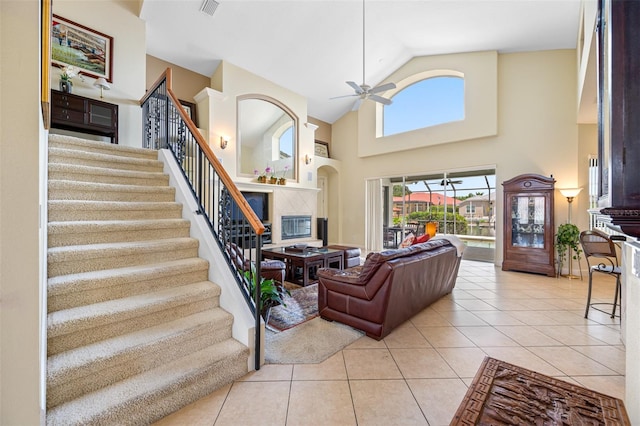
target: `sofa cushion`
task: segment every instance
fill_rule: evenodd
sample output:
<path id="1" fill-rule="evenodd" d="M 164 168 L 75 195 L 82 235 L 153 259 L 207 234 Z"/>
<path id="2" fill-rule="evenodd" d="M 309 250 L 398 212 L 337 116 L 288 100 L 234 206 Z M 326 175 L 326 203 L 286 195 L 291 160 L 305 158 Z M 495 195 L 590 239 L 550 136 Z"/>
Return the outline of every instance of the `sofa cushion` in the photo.
<path id="1" fill-rule="evenodd" d="M 401 248 L 410 247 L 415 239 L 415 235 L 413 233 L 409 233 L 404 239 L 399 246 Z"/>
<path id="2" fill-rule="evenodd" d="M 412 245 L 423 243 L 429 241 L 430 237 L 430 235 L 428 234 L 424 234 L 415 238 L 414 243 L 413 241 Z"/>
<path id="3" fill-rule="evenodd" d="M 404 248 L 388 250 L 381 252 L 370 252 L 367 256 L 365 261 L 360 270 L 359 282 L 367 282 L 373 274 L 375 274 L 382 263 L 396 258 L 408 256 L 424 251 L 429 250 L 449 244 L 449 242 L 445 240 L 434 240 L 433 242 L 429 241 L 425 243 L 414 245 Z"/>
<path id="4" fill-rule="evenodd" d="M 424 243 L 414 245 L 404 248 L 394 249 L 383 251 L 378 253 L 374 253 L 371 257 L 375 257 L 379 261 L 383 262 L 398 258 L 412 255 L 424 251 L 430 250 L 450 244 L 448 240 L 440 239 L 437 240 L 431 239 Z"/>

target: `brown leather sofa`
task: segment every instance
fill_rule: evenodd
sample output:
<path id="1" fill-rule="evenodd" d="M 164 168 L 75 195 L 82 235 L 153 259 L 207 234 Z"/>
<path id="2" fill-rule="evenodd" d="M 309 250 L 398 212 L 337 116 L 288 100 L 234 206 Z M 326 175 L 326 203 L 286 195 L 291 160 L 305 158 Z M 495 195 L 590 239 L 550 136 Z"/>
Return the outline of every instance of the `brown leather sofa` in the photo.
<path id="1" fill-rule="evenodd" d="M 362 266 L 346 270 L 327 268 L 319 268 L 318 301 L 319 314 L 324 319 L 338 321 L 364 331 L 368 336 L 378 340 L 382 339 L 398 326 L 443 296 L 451 292 L 455 285 L 462 254 L 462 245 L 456 237 L 449 239 L 435 239 L 405 248 L 374 253 L 370 253 Z"/>

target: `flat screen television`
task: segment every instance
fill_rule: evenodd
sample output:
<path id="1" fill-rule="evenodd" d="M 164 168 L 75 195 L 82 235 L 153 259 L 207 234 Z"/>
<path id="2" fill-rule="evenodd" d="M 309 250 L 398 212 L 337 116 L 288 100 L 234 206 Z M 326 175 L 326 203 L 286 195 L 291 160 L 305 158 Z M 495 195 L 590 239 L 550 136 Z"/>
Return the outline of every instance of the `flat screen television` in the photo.
<path id="1" fill-rule="evenodd" d="M 268 193 L 243 191 L 242 193 L 246 200 L 261 222 L 267 222 L 269 218 Z M 232 201 L 230 216 L 233 221 L 239 221 L 243 218 L 241 212 L 236 203 Z"/>

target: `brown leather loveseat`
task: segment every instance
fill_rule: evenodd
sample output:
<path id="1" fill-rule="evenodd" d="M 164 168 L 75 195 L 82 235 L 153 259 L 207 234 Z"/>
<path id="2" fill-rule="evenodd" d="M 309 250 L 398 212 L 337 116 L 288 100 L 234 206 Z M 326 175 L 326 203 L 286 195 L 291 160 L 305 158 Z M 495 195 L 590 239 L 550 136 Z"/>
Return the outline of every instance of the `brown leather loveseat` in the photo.
<path id="1" fill-rule="evenodd" d="M 368 336 L 378 340 L 382 339 L 394 329 L 429 305 L 452 291 L 455 285 L 462 254 L 463 246 L 457 238 L 447 236 L 446 239 L 437 237 L 428 241 L 405 248 L 369 254 L 363 266 L 347 270 L 324 268 L 319 269 L 318 300 L 319 315 L 324 319 L 338 321 L 364 331 Z"/>

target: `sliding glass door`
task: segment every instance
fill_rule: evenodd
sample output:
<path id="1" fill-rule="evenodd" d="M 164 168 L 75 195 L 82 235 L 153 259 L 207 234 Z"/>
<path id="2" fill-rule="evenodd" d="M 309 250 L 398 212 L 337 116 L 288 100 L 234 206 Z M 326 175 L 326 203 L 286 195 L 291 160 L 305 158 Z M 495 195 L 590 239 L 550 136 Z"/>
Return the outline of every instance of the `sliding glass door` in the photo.
<path id="1" fill-rule="evenodd" d="M 436 224 L 438 234 L 453 234 L 463 240 L 467 246 L 465 258 L 493 261 L 495 250 L 495 169 L 434 173 L 429 173 L 376 180 L 382 188 L 378 189 L 381 199 L 379 205 L 368 203 L 368 206 L 376 206 L 377 212 L 382 215 L 382 248 L 397 248 L 410 233 L 415 236 L 427 233 L 427 223 Z M 368 212 L 368 218 L 373 219 L 372 212 Z"/>

